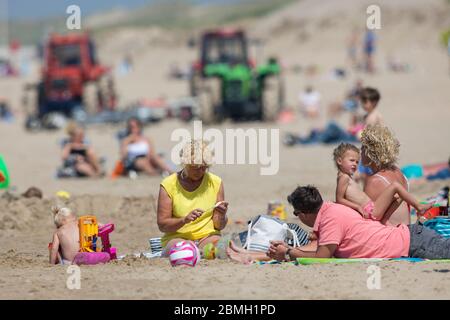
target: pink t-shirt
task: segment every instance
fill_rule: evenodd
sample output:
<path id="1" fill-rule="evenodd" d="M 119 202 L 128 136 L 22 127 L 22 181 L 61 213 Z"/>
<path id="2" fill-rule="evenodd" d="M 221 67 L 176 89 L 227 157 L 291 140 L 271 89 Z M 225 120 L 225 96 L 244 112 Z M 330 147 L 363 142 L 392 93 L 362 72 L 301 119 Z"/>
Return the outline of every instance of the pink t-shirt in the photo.
<path id="1" fill-rule="evenodd" d="M 329 202 L 324 202 L 317 216 L 314 226 L 314 230 L 318 238 L 318 245 L 335 244 L 338 246 L 333 256 L 340 258 L 395 258 L 408 256 L 410 241 L 410 234 L 407 226 L 401 223 L 398 227 L 390 226 L 386 226 L 377 221 L 364 219 L 359 213 L 348 207 L 343 205 Z"/>

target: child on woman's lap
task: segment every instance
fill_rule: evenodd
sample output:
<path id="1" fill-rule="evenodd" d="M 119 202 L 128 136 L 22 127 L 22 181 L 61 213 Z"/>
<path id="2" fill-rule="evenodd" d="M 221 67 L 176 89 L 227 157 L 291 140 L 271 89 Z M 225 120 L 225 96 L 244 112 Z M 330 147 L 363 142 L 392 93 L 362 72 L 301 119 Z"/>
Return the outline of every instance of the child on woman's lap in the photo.
<path id="1" fill-rule="evenodd" d="M 366 193 L 362 191 L 357 183 L 353 179 L 353 175 L 357 170 L 360 159 L 360 151 L 356 146 L 346 143 L 341 143 L 334 151 L 334 160 L 338 170 L 336 193 L 336 202 L 347 206 L 359 212 L 364 218 L 376 220 L 381 220 L 395 197 L 399 197 L 415 208 L 420 215 L 430 208 L 433 204 L 421 204 L 410 194 L 406 190 L 401 184 L 395 182 L 388 186 L 375 201 L 372 201 Z"/>

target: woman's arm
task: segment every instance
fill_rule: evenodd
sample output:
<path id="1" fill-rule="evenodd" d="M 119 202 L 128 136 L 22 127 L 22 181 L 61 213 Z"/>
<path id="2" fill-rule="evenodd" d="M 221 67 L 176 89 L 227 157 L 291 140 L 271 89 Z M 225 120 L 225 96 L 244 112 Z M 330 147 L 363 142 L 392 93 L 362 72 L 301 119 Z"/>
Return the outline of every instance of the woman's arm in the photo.
<path id="1" fill-rule="evenodd" d="M 172 201 L 165 190 L 161 185 L 159 193 L 157 212 L 157 221 L 158 227 L 161 232 L 175 232 L 186 224 L 184 218 L 174 218 L 172 214 Z"/>
<path id="2" fill-rule="evenodd" d="M 364 188 L 364 191 L 369 197 L 374 202 L 386 188 L 386 183 L 379 178 L 375 176 L 369 176 L 366 181 Z M 392 203 L 382 217 L 373 217 L 377 220 L 381 220 L 381 223 L 386 224 L 386 223 L 394 212 L 395 212 L 400 205 L 402 201 L 399 197 L 393 197 Z"/>
<path id="3" fill-rule="evenodd" d="M 70 152 L 72 145 L 71 143 L 66 143 L 63 148 L 62 151 L 62 155 L 61 153 L 62 159 L 63 161 L 67 159 L 69 157 L 70 153 Z"/>
<path id="4" fill-rule="evenodd" d="M 127 137 L 123 139 L 122 144 L 121 142 L 120 155 L 121 159 L 126 159 L 127 157 L 127 147 L 130 142 L 130 138 L 128 137 Z"/>
<path id="5" fill-rule="evenodd" d="M 228 222 L 228 218 L 226 214 L 228 207 L 228 203 L 224 202 L 216 208 L 214 209 L 213 216 L 213 220 L 214 226 L 216 230 L 223 230 Z M 217 196 L 217 200 L 216 202 L 224 201 L 224 191 L 223 182 L 222 182 Z"/>

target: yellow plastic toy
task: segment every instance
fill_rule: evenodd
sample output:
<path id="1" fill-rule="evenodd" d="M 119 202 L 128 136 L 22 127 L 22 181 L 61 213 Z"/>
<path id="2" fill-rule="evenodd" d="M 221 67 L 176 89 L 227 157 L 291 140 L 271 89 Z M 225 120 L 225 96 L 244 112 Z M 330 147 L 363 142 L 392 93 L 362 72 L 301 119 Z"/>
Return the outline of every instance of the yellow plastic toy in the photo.
<path id="1" fill-rule="evenodd" d="M 79 219 L 79 226 L 80 248 L 80 252 L 97 252 L 102 250 L 97 246 L 98 228 L 97 217 L 88 215 L 86 216 L 81 216 Z"/>
<path id="2" fill-rule="evenodd" d="M 286 220 L 287 216 L 285 208 L 283 204 L 279 204 L 271 211 L 271 215 L 277 217 L 282 220 Z"/>

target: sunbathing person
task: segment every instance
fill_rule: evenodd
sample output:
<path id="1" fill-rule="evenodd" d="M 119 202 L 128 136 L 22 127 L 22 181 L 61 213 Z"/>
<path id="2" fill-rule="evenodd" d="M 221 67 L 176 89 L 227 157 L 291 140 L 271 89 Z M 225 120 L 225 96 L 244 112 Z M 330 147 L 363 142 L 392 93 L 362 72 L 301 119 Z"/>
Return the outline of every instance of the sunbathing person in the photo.
<path id="1" fill-rule="evenodd" d="M 412 182 L 422 183 L 427 181 L 449 179 L 450 177 L 450 157 L 448 162 L 436 163 L 437 164 L 425 165 L 413 164 L 402 167 L 401 169 L 403 173 L 408 179 L 412 179 Z"/>
<path id="2" fill-rule="evenodd" d="M 450 259 L 450 239 L 445 239 L 432 230 L 424 226 L 419 222 L 412 225 L 400 224 L 396 226 L 387 226 L 375 221 L 363 218 L 358 212 L 344 205 L 323 201 L 319 191 L 314 186 L 304 186 L 296 188 L 288 198 L 289 203 L 293 206 L 295 215 L 305 224 L 312 227 L 318 238 L 318 249 L 314 252 L 305 252 L 298 248 L 293 248 L 281 241 L 272 242 L 268 254 L 271 258 L 281 261 L 290 261 L 300 257 L 325 258 L 395 258 L 406 257 L 430 259 Z"/>
<path id="3" fill-rule="evenodd" d="M 311 130 L 308 136 L 303 137 L 292 134 L 288 134 L 285 136 L 284 143 L 289 146 L 300 144 L 315 144 L 319 143 L 330 144 L 342 142 L 358 142 L 360 139 L 362 130 L 369 125 L 383 124 L 383 118 L 378 110 L 377 106 L 381 96 L 377 90 L 373 88 L 367 87 L 362 89 L 359 95 L 361 100 L 361 104 L 366 113 L 364 116 L 363 121 L 353 125 L 347 130 L 343 129 L 335 121 L 330 121 L 325 127 Z"/>
<path id="4" fill-rule="evenodd" d="M 65 143 L 63 147 L 62 153 L 63 167 L 58 175 L 61 176 L 94 177 L 103 175 L 102 174 L 99 162 L 94 152 L 93 148 L 88 145 L 85 140 L 83 128 L 75 125 L 70 125 L 68 129 L 69 138 Z"/>
<path id="5" fill-rule="evenodd" d="M 376 201 L 381 195 L 384 189 L 391 184 L 396 182 L 409 192 L 409 185 L 408 181 L 396 164 L 398 157 L 400 144 L 391 131 L 386 126 L 377 125 L 365 128 L 361 136 L 361 141 L 362 145 L 361 150 L 362 161 L 365 166 L 369 168 L 371 172 L 365 180 L 363 189 L 372 201 Z M 390 205 L 380 222 L 386 224 L 395 226 L 401 223 L 408 224 L 411 222 L 410 207 L 399 197 L 394 194 Z"/>
<path id="6" fill-rule="evenodd" d="M 125 168 L 126 172 L 132 171 L 139 172 L 143 172 L 149 175 L 159 175 L 164 172 L 171 174 L 173 172 L 160 156 L 155 152 L 155 148 L 152 141 L 143 136 L 141 122 L 136 118 L 130 118 L 127 123 L 127 136 L 122 140 L 121 147 L 121 155 Z"/>
<path id="7" fill-rule="evenodd" d="M 421 204 L 410 194 L 406 190 L 400 183 L 394 182 L 384 189 L 375 201 L 372 201 L 366 193 L 361 190 L 357 183 L 353 179 L 353 175 L 357 170 L 360 159 L 360 151 L 356 146 L 346 143 L 342 143 L 333 151 L 334 161 L 338 169 L 336 192 L 336 202 L 347 206 L 359 212 L 365 219 L 381 220 L 389 207 L 392 203 L 395 196 L 397 195 L 403 200 L 414 207 L 418 212 L 418 214 L 422 214 L 427 210 L 432 207 L 432 204 Z M 367 157 L 362 158 L 367 162 Z"/>
<path id="8" fill-rule="evenodd" d="M 227 223 L 228 219 L 227 215 L 228 203 L 224 201 L 224 186 L 221 178 L 207 171 L 212 164 L 213 156 L 206 143 L 200 140 L 193 140 L 185 145 L 181 151 L 180 155 L 183 168 L 182 170 L 167 177 L 161 182 L 158 201 L 157 221 L 160 231 L 165 233 L 162 238 L 163 256 L 167 256 L 171 248 L 178 242 L 184 240 L 193 241 L 201 249 L 210 242 L 214 244 L 219 241 L 221 234 Z"/>

